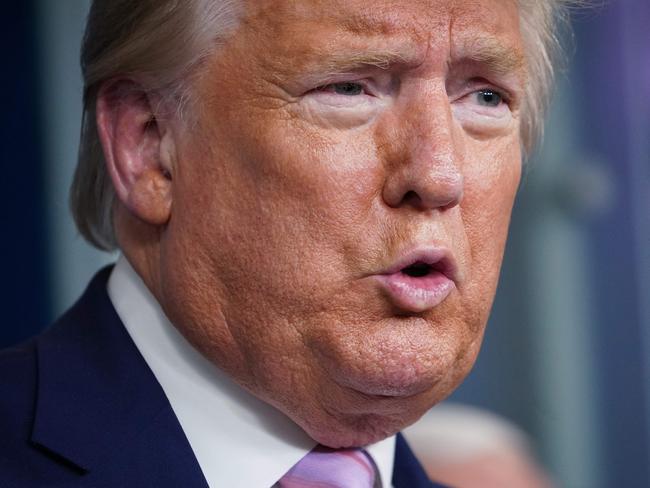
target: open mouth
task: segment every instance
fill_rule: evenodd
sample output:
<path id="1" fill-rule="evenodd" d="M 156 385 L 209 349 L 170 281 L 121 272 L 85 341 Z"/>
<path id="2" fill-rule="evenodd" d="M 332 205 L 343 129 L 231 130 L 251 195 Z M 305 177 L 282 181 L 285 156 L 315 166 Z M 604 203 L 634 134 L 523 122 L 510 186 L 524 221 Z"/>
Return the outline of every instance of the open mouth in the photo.
<path id="1" fill-rule="evenodd" d="M 432 265 L 422 262 L 417 262 L 402 269 L 400 272 L 410 277 L 419 278 L 426 277 L 436 271 Z"/>
<path id="2" fill-rule="evenodd" d="M 445 300 L 456 286 L 457 273 L 454 261 L 449 252 L 442 249 L 424 249 L 409 253 L 397 261 L 394 266 L 388 268 L 376 277 L 390 301 L 400 309 L 410 312 L 422 312 L 437 306 Z"/>

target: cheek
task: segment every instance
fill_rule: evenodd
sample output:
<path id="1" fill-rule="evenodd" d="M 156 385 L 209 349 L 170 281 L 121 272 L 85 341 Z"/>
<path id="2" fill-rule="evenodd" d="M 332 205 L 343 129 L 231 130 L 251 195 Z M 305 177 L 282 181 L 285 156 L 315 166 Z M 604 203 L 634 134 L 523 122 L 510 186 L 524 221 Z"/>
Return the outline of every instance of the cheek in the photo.
<path id="1" fill-rule="evenodd" d="M 495 152 L 488 158 L 470 167 L 466 174 L 466 189 L 462 207 L 463 219 L 471 256 L 471 283 L 483 291 L 495 289 L 505 246 L 511 214 L 521 175 L 521 161 L 519 144 L 514 142 Z"/>
<path id="2" fill-rule="evenodd" d="M 245 226 L 255 230 L 256 239 L 248 242 L 254 246 L 265 245 L 265 254 L 279 256 L 269 263 L 275 266 L 285 264 L 287 274 L 299 269 L 313 278 L 326 273 L 329 265 L 341 265 L 350 249 L 358 247 L 358 238 L 366 234 L 363 230 L 368 227 L 381 177 L 370 149 L 370 141 L 362 134 L 354 139 L 326 135 L 314 129 L 304 128 L 297 122 L 279 122 L 274 118 L 267 119 L 260 114 L 255 127 L 239 131 L 245 139 L 235 143 L 241 149 L 235 160 L 228 163 L 233 166 L 230 186 L 243 188 L 238 192 L 253 196 L 248 209 L 240 208 L 241 214 L 233 225 Z M 309 274 L 310 266 L 319 266 L 313 272 Z M 230 201 L 229 206 L 237 205 L 238 201 Z"/>
<path id="3" fill-rule="evenodd" d="M 260 111 L 246 120 L 232 118 L 227 124 L 213 125 L 203 133 L 196 134 L 186 150 L 185 169 L 181 169 L 177 214 L 183 216 L 184 222 L 173 222 L 178 228 L 175 233 L 184 243 L 184 247 L 204 259 L 206 288 L 226 289 L 225 303 L 242 316 L 246 310 L 249 316 L 239 322 L 251 322 L 255 313 L 271 313 L 282 317 L 302 315 L 312 309 L 323 310 L 349 276 L 347 262 L 357 260 L 361 251 L 369 246 L 359 246 L 359 239 L 371 240 L 370 217 L 379 177 L 367 140 L 361 135 L 353 141 L 335 139 L 304 128 L 292 120 L 283 120 L 270 112 Z M 209 141 L 225 141 L 220 144 Z"/>
<path id="4" fill-rule="evenodd" d="M 265 170 L 265 177 L 258 190 L 271 201 L 282 195 L 286 204 L 292 206 L 292 214 L 304 219 L 327 218 L 322 224 L 327 224 L 330 220 L 336 227 L 346 222 L 354 223 L 363 220 L 370 207 L 381 177 L 377 170 L 376 159 L 371 151 L 372 143 L 367 134 L 359 133 L 358 137 L 332 134 L 312 128 L 297 126 L 280 127 L 276 124 L 249 145 L 255 148 L 246 156 L 257 163 L 256 172 L 261 165 Z M 277 141 L 286 141 L 281 145 L 277 145 Z"/>

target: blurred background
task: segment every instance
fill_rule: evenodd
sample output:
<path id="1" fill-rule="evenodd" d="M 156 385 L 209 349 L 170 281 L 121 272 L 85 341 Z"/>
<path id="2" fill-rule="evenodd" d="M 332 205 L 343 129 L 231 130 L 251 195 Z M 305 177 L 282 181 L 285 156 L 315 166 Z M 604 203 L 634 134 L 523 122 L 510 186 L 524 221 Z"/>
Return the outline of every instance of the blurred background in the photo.
<path id="1" fill-rule="evenodd" d="M 509 419 L 528 433 L 539 458 L 560 488 L 650 487 L 650 33 L 650 2 L 646 0 L 613 0 L 602 7 L 574 15 L 572 52 L 566 73 L 561 74 L 543 145 L 530 163 L 517 204 L 500 288 L 481 355 L 470 377 L 453 396 L 454 401 L 485 408 Z M 0 348 L 14 344 L 39 332 L 74 301 L 96 270 L 116 257 L 93 251 L 76 233 L 67 207 L 67 195 L 76 158 L 81 109 L 81 79 L 77 60 L 88 0 L 28 0 L 4 4 L 0 47 L 6 68 L 0 80 L 5 108 L 0 116 L 0 163 L 6 179 L 0 197 L 2 236 L 0 250 L 8 277 L 0 284 L 4 318 L 0 331 Z"/>

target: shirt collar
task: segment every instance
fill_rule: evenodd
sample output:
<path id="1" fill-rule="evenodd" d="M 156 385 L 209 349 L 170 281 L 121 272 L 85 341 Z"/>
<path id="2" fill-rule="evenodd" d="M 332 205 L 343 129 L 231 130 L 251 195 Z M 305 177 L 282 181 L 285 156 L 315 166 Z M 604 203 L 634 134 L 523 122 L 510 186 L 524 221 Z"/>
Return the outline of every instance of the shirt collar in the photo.
<path id="1" fill-rule="evenodd" d="M 168 320 L 159 304 L 125 258 L 120 257 L 110 277 L 107 287 L 109 296 L 123 324 L 164 391 L 190 444 L 209 486 L 222 487 L 269 488 L 317 444 L 284 414 L 244 390 L 194 349 Z M 390 487 L 394 462 L 395 438 L 391 437 L 366 448 L 376 462 L 385 488 Z"/>

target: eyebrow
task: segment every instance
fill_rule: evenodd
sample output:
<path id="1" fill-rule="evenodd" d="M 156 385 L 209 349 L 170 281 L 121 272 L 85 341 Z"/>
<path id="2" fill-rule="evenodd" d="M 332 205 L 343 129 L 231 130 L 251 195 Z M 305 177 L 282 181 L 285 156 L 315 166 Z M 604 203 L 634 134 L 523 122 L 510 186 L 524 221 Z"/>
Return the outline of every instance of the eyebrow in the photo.
<path id="1" fill-rule="evenodd" d="M 426 43 L 419 42 L 414 36 L 406 34 L 393 24 L 362 17 L 358 17 L 344 27 L 347 33 L 363 33 L 366 38 L 372 47 L 350 46 L 338 52 L 323 52 L 320 56 L 316 55 L 306 67 L 304 73 L 309 75 L 305 80 L 311 83 L 327 82 L 331 79 L 347 75 L 351 75 L 371 69 L 387 70 L 396 67 L 408 70 L 420 66 L 425 62 L 429 47 Z M 461 65 L 474 65 L 482 67 L 494 76 L 518 76 L 525 84 L 527 77 L 527 65 L 526 58 L 520 48 L 489 34 L 461 37 L 453 47 L 448 60 L 449 68 Z M 380 45 L 372 45 L 378 34 L 383 39 Z"/>
<path id="2" fill-rule="evenodd" d="M 460 62 L 468 62 L 484 66 L 492 73 L 498 76 L 504 76 L 518 73 L 525 76 L 527 66 L 526 59 L 523 53 L 519 50 L 503 44 L 496 39 L 491 37 L 480 37 L 467 42 L 456 53 L 457 59 L 453 60 L 454 56 L 452 54 L 452 64 Z"/>
<path id="3" fill-rule="evenodd" d="M 312 83 L 327 83 L 332 79 L 342 76 L 355 74 L 370 69 L 388 70 L 397 66 L 407 70 L 421 65 L 424 59 L 423 52 L 411 44 L 406 43 L 397 49 L 381 50 L 353 50 L 337 53 L 329 53 L 312 64 L 307 71 L 311 73 L 305 81 Z M 521 51 L 509 47 L 492 38 L 483 38 L 466 45 L 453 53 L 449 62 L 451 68 L 465 64 L 481 66 L 491 74 L 498 77 L 517 76 L 525 84 L 527 77 L 527 69 L 526 59 Z"/>
<path id="4" fill-rule="evenodd" d="M 488 35 L 481 35 L 473 39 L 461 40 L 464 45 L 463 51 L 468 51 L 463 60 L 484 66 L 496 75 L 507 75 L 516 72 L 525 72 L 527 67 L 525 55 L 519 50 L 503 44 L 498 38 Z M 397 23 L 392 19 L 360 12 L 348 19 L 345 28 L 349 33 L 376 36 L 389 36 L 404 33 L 404 26 Z M 419 58 L 413 54 L 418 52 L 415 46 L 419 43 L 413 37 L 410 44 L 402 46 L 404 51 L 412 54 L 408 56 L 400 55 L 398 51 L 375 55 L 376 59 L 372 56 L 364 56 L 362 52 L 358 57 L 349 58 L 353 67 L 354 61 L 358 61 L 359 65 L 371 65 L 386 69 L 395 64 L 399 64 L 407 66 L 418 66 L 424 57 Z"/>
<path id="5" fill-rule="evenodd" d="M 352 71 L 368 67 L 372 67 L 385 70 L 395 65 L 407 65 L 415 63 L 414 56 L 403 51 L 401 53 L 397 50 L 384 50 L 378 51 L 362 50 L 330 54 L 326 60 L 322 60 L 319 64 L 320 68 L 330 71 L 337 72 L 341 71 L 345 72 Z"/>
<path id="6" fill-rule="evenodd" d="M 422 63 L 422 57 L 417 55 L 416 50 L 403 44 L 399 49 L 383 49 L 379 48 L 363 49 L 352 49 L 335 53 L 327 53 L 310 63 L 306 68 L 305 72 L 307 76 L 306 81 L 310 83 L 327 83 L 332 78 L 348 75 L 352 75 L 372 69 L 381 70 L 388 70 L 396 66 L 402 66 L 406 68 Z"/>

